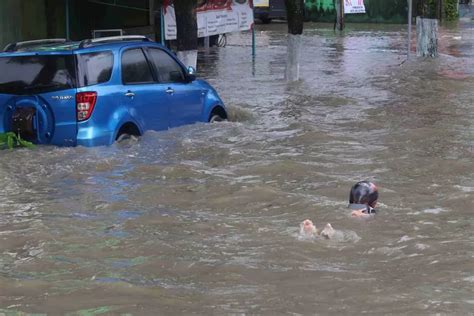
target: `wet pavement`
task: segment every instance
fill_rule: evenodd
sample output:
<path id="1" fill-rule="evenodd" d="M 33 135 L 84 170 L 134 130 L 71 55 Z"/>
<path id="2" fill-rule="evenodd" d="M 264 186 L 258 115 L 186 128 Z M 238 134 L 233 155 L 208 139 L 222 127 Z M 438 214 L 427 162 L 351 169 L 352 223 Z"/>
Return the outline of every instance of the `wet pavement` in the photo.
<path id="1" fill-rule="evenodd" d="M 288 84 L 283 80 L 286 58 L 286 24 L 258 25 L 256 60 L 252 62 L 249 35 L 230 35 L 227 47 L 199 55 L 199 73 L 214 85 L 230 109 L 232 122 L 186 126 L 163 132 L 149 132 L 137 141 L 99 148 L 64 148 L 44 147 L 0 152 L 0 179 L 4 186 L 0 194 L 0 312 L 15 315 L 26 313 L 81 315 L 230 314 L 470 314 L 474 308 L 473 230 L 474 190 L 474 64 L 472 24 L 446 25 L 440 31 L 440 58 L 406 60 L 406 26 L 388 25 L 349 25 L 343 36 L 333 32 L 330 24 L 306 24 L 300 82 Z M 379 214 L 370 222 L 351 219 L 346 208 L 350 185 L 364 178 L 378 183 L 380 191 Z M 319 229 L 329 222 L 340 233 L 335 240 L 302 240 L 298 235 L 300 221 L 310 218 Z"/>

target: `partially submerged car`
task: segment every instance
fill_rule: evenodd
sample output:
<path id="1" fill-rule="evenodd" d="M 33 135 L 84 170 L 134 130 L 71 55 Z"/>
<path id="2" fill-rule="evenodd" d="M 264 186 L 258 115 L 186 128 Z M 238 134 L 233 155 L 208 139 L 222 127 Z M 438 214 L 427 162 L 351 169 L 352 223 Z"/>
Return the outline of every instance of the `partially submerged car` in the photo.
<path id="1" fill-rule="evenodd" d="M 228 119 L 224 104 L 213 87 L 205 81 L 196 79 L 193 67 L 186 68 L 171 51 L 143 36 L 119 36 L 72 42 L 61 39 L 40 40 L 8 44 L 0 55 L 0 133 L 15 132 L 22 138 L 37 144 L 49 144 L 63 146 L 87 146 L 110 145 L 115 141 L 129 135 L 141 136 L 146 130 L 161 130 L 197 122 L 211 122 Z"/>

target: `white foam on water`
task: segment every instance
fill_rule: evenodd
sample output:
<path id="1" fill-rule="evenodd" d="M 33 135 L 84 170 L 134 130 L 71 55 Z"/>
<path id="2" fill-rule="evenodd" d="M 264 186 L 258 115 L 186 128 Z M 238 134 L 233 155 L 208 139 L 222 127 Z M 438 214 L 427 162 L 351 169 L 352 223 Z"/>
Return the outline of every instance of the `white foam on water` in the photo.
<path id="1" fill-rule="evenodd" d="M 406 248 L 408 246 L 402 246 L 400 247 L 385 247 L 373 248 L 367 251 L 367 254 L 380 254 L 388 256 L 399 255 L 403 255 L 403 253 L 402 249 Z"/>
<path id="2" fill-rule="evenodd" d="M 419 250 L 424 250 L 430 247 L 430 246 L 425 244 L 419 243 L 415 245 L 415 249 L 416 248 Z"/>
<path id="3" fill-rule="evenodd" d="M 427 209 L 423 210 L 423 213 L 428 214 L 439 214 L 444 212 L 448 212 L 450 211 L 442 208 L 433 208 L 431 209 Z"/>
<path id="4" fill-rule="evenodd" d="M 406 214 L 411 215 L 419 215 L 423 213 L 426 214 L 439 214 L 445 212 L 449 212 L 449 210 L 442 208 L 431 208 L 421 211 L 409 212 Z"/>
<path id="5" fill-rule="evenodd" d="M 297 239 L 300 241 L 314 241 L 318 239 L 319 239 L 319 237 L 314 235 L 300 234 L 298 234 Z"/>
<path id="6" fill-rule="evenodd" d="M 404 235 L 404 237 L 403 235 L 397 243 L 401 243 L 404 242 L 415 239 L 412 237 L 410 237 L 406 235 Z"/>
<path id="7" fill-rule="evenodd" d="M 458 185 L 453 186 L 461 190 L 462 191 L 467 193 L 474 192 L 474 187 L 464 186 Z"/>

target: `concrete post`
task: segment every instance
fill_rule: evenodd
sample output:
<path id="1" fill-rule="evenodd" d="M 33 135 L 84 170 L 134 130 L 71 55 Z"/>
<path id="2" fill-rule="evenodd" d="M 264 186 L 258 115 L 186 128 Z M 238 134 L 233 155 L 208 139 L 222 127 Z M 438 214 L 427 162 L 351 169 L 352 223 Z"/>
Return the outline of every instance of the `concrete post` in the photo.
<path id="1" fill-rule="evenodd" d="M 419 17 L 416 18 L 417 40 L 417 57 L 437 57 L 438 53 L 437 49 L 438 43 L 438 20 L 434 19 L 430 19 Z"/>
<path id="2" fill-rule="evenodd" d="M 285 74 L 286 81 L 295 81 L 299 80 L 300 72 L 300 67 L 299 63 L 301 52 L 301 36 L 303 35 L 288 34 L 287 58 L 287 62 Z"/>
<path id="3" fill-rule="evenodd" d="M 301 41 L 304 24 L 304 0 L 285 0 L 286 9 L 287 13 L 288 29 L 287 61 L 285 73 L 285 79 L 288 81 L 295 81 L 299 80 L 299 64 L 301 48 Z"/>
<path id="4" fill-rule="evenodd" d="M 182 0 L 178 1 L 174 1 L 174 5 L 176 17 L 177 31 L 177 57 L 187 66 L 191 66 L 196 68 L 197 64 L 198 43 L 197 32 L 197 20 L 196 11 L 197 1 L 193 0 Z"/>

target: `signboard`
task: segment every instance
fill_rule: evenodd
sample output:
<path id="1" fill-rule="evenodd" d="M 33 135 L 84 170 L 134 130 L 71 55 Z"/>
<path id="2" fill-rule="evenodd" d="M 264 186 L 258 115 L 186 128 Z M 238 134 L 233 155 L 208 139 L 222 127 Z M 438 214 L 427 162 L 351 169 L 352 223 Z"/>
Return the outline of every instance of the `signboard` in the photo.
<path id="1" fill-rule="evenodd" d="M 253 0 L 254 7 L 269 7 L 269 0 Z"/>
<path id="2" fill-rule="evenodd" d="M 198 0 L 197 15 L 198 37 L 204 37 L 226 33 L 249 30 L 251 29 L 254 22 L 252 0 Z M 175 40 L 177 35 L 175 11 L 171 0 L 165 0 L 163 5 L 165 28 L 165 36 L 166 40 Z"/>
<path id="3" fill-rule="evenodd" d="M 366 13 L 364 2 L 363 0 L 344 0 L 344 13 L 347 14 Z"/>

